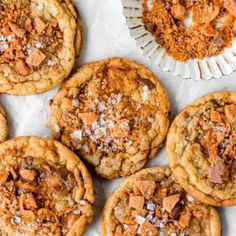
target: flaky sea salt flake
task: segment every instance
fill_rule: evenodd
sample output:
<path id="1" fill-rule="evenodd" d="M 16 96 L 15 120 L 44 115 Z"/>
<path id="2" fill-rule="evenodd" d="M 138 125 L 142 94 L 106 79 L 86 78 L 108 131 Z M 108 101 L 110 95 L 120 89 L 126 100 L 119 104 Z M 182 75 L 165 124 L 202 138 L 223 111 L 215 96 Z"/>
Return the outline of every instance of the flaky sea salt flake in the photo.
<path id="1" fill-rule="evenodd" d="M 155 204 L 151 201 L 150 200 L 146 202 L 147 208 L 149 211 L 153 211 L 155 208 Z"/>
<path id="2" fill-rule="evenodd" d="M 128 228 L 129 228 L 127 224 L 124 224 L 123 226 L 126 231 Z"/>
<path id="3" fill-rule="evenodd" d="M 21 222 L 21 218 L 17 216 L 13 216 L 15 217 L 13 218 L 15 223 L 19 224 Z"/>
<path id="4" fill-rule="evenodd" d="M 148 118 L 148 122 L 151 123 L 153 123 L 154 119 L 153 118 L 149 116 Z"/>
<path id="5" fill-rule="evenodd" d="M 150 95 L 150 91 L 147 85 L 146 84 L 143 88 L 143 91 L 141 95 L 143 100 L 145 101 L 149 99 Z"/>
<path id="6" fill-rule="evenodd" d="M 149 213 L 146 217 L 147 220 L 149 221 L 153 220 L 153 216 L 150 214 Z"/>
<path id="7" fill-rule="evenodd" d="M 72 106 L 77 107 L 78 107 L 79 103 L 79 100 L 77 99 L 73 99 L 72 102 Z"/>
<path id="8" fill-rule="evenodd" d="M 106 106 L 105 102 L 100 102 L 98 105 L 98 110 L 99 112 L 103 112 L 106 108 Z"/>
<path id="9" fill-rule="evenodd" d="M 175 233 L 171 233 L 170 236 L 177 236 L 177 234 Z"/>
<path id="10" fill-rule="evenodd" d="M 78 139 L 82 139 L 82 130 L 77 130 L 72 133 L 71 132 L 71 136 Z"/>
<path id="11" fill-rule="evenodd" d="M 192 203 L 194 200 L 192 196 L 188 195 L 186 197 L 188 201 L 188 202 Z"/>
<path id="12" fill-rule="evenodd" d="M 144 217 L 137 215 L 135 215 L 135 219 L 138 225 L 139 224 L 143 224 L 146 220 Z"/>
<path id="13" fill-rule="evenodd" d="M 83 206 L 86 204 L 86 201 L 84 200 L 80 200 L 79 203 L 82 207 Z"/>
<path id="14" fill-rule="evenodd" d="M 4 71 L 3 75 L 5 76 L 3 77 L 8 77 L 10 75 L 9 72 Z"/>
<path id="15" fill-rule="evenodd" d="M 128 128 L 129 127 L 129 123 L 128 122 L 124 122 L 121 124 L 121 128 Z"/>
<path id="16" fill-rule="evenodd" d="M 50 59 L 47 61 L 47 65 L 50 66 L 54 66 L 56 63 L 54 60 Z"/>
<path id="17" fill-rule="evenodd" d="M 82 212 L 81 211 L 78 207 L 78 209 L 76 209 L 73 213 L 77 215 L 78 215 Z"/>
<path id="18" fill-rule="evenodd" d="M 38 3 L 37 5 L 37 9 L 40 11 L 42 11 L 44 9 L 44 5 L 42 3 Z"/>
<path id="19" fill-rule="evenodd" d="M 54 128 L 55 132 L 58 133 L 60 132 L 60 127 L 56 124 L 55 123 Z"/>
<path id="20" fill-rule="evenodd" d="M 0 52 L 4 52 L 7 48 L 8 50 L 9 45 L 8 47 L 8 44 L 7 44 L 3 43 L 5 44 L 0 44 Z"/>
<path id="21" fill-rule="evenodd" d="M 38 42 L 35 44 L 35 46 L 36 48 L 41 49 L 44 47 L 42 43 Z"/>

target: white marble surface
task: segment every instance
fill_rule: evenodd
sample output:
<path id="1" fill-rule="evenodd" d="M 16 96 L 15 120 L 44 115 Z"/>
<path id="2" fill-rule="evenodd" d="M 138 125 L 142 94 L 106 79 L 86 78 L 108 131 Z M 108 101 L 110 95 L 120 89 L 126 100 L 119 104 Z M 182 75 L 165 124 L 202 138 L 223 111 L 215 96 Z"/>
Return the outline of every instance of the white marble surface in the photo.
<path id="1" fill-rule="evenodd" d="M 121 0 L 77 0 L 76 2 L 84 23 L 84 31 L 85 35 L 83 51 L 80 59 L 78 65 L 112 56 L 117 56 L 126 57 L 134 59 L 150 68 L 162 81 L 168 91 L 171 103 L 171 110 L 172 118 L 183 108 L 188 104 L 202 95 L 215 91 L 227 90 L 236 91 L 236 74 L 218 80 L 204 81 L 195 81 L 172 77 L 167 73 L 161 72 L 159 68 L 152 66 L 150 62 L 143 57 L 141 52 L 137 48 L 134 41 L 129 35 L 122 12 Z M 10 129 L 10 137 L 25 135 L 51 136 L 47 127 L 48 121 L 48 102 L 54 95 L 57 89 L 54 89 L 46 93 L 39 95 L 20 97 L 4 95 L 0 95 L 0 101 L 4 106 L 8 114 Z M 94 223 L 89 227 L 85 235 L 88 236 L 99 236 L 99 227 L 101 213 L 105 200 L 109 193 L 115 189 L 122 180 L 106 181 L 99 179 L 95 179 L 96 194 L 97 194 L 95 217 Z M 218 210 L 220 211 L 223 227 L 223 236 L 232 236 L 236 235 L 236 207 L 231 207 Z M 165 165 L 168 163 L 166 157 L 165 149 L 164 147 L 155 159 L 148 163 L 149 166 L 160 165 Z"/>

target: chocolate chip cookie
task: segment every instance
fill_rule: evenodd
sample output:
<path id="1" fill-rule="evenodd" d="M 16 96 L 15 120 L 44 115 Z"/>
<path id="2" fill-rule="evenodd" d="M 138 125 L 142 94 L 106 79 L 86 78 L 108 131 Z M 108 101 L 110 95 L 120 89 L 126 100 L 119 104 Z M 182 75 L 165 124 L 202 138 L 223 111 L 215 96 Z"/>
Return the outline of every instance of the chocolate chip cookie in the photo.
<path id="1" fill-rule="evenodd" d="M 175 178 L 183 188 L 197 199 L 208 204 L 218 206 L 225 206 L 236 205 L 236 93 L 226 92 L 209 94 L 203 97 L 186 107 L 175 119 L 170 129 L 167 140 L 167 152 L 171 167 Z"/>
<path id="2" fill-rule="evenodd" d="M 221 236 L 221 226 L 218 214 L 215 209 L 209 206 L 202 204 L 186 193 L 181 186 L 174 181 L 171 176 L 171 169 L 155 167 L 153 168 L 145 169 L 130 177 L 122 183 L 118 189 L 114 191 L 107 201 L 104 209 L 102 223 L 102 236 L 125 236 L 131 235 L 154 236 L 158 235 L 173 236 L 182 236 L 186 235 L 203 236 Z"/>
<path id="3" fill-rule="evenodd" d="M 102 176 L 109 179 L 130 175 L 143 167 L 147 161 L 149 157 L 154 157 L 162 144 L 166 136 L 169 124 L 168 116 L 169 106 L 167 95 L 165 90 L 160 82 L 152 72 L 143 66 L 133 61 L 120 58 L 112 58 L 102 61 L 88 64 L 79 69 L 73 76 L 64 83 L 54 99 L 51 106 L 51 116 L 50 127 L 54 138 L 60 140 L 94 167 L 97 173 Z"/>
<path id="4" fill-rule="evenodd" d="M 79 54 L 82 42 L 82 30 L 80 18 L 71 1 L 70 0 L 62 1 L 54 0 L 50 1 L 42 0 L 25 0 L 23 1 L 10 0 L 6 1 L 1 1 L 0 22 L 0 93 L 20 95 L 24 95 L 44 92 L 52 88 L 58 84 L 69 75 Z"/>
<path id="5" fill-rule="evenodd" d="M 88 224 L 92 222 L 93 214 L 94 194 L 91 176 L 83 164 L 76 155 L 59 142 L 48 139 L 44 139 L 35 137 L 19 137 L 0 144 L 0 219 L 1 227 L 0 231 L 1 235 L 75 235 L 82 236 Z"/>

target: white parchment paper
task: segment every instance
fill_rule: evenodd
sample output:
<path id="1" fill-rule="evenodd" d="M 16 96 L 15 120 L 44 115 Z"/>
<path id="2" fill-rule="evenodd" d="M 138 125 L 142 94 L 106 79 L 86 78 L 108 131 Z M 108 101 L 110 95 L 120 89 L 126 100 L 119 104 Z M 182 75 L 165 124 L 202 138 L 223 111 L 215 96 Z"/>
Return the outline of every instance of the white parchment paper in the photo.
<path id="1" fill-rule="evenodd" d="M 195 81 L 172 77 L 167 73 L 162 72 L 159 68 L 152 66 L 150 62 L 143 57 L 141 51 L 136 47 L 135 42 L 129 35 L 128 29 L 125 24 L 125 19 L 122 13 L 122 6 L 120 0 L 76 0 L 76 4 L 81 14 L 84 26 L 84 44 L 83 51 L 77 66 L 93 61 L 103 59 L 107 57 L 114 56 L 128 57 L 134 59 L 150 68 L 161 80 L 167 89 L 171 103 L 171 110 L 172 118 L 185 106 L 199 97 L 210 92 L 226 90 L 232 91 L 236 91 L 236 74 L 216 80 L 206 81 Z M 35 135 L 43 137 L 50 137 L 50 133 L 47 127 L 48 123 L 49 108 L 48 103 L 51 98 L 53 98 L 58 88 L 56 88 L 46 93 L 38 95 L 20 97 L 5 95 L 0 95 L 0 101 L 3 105 L 8 115 L 10 131 L 10 137 L 25 135 Z M 88 236 L 96 236 L 100 235 L 100 219 L 101 213 L 105 200 L 109 195 L 119 184 L 122 180 L 121 179 L 110 181 L 94 178 L 97 199 L 96 200 L 94 223 L 89 227 L 85 235 Z M 221 215 L 223 229 L 223 236 L 236 236 L 236 207 L 218 209 Z M 168 164 L 164 147 L 155 159 L 149 162 L 147 166 L 164 165 Z"/>

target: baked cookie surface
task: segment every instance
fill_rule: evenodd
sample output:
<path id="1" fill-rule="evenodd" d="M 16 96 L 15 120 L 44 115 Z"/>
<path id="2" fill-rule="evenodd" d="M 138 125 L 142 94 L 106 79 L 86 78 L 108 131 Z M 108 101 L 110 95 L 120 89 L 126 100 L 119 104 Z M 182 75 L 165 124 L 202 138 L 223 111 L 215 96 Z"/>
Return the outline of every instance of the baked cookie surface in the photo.
<path id="1" fill-rule="evenodd" d="M 0 104 L 0 143 L 6 140 L 8 135 L 8 131 L 7 122 L 6 114 L 2 106 Z"/>
<path id="2" fill-rule="evenodd" d="M 185 192 L 178 184 L 174 182 L 171 176 L 171 172 L 170 168 L 153 167 L 155 168 L 144 169 L 125 180 L 112 194 L 106 202 L 103 213 L 102 226 L 102 236 L 122 236 L 131 235 L 154 236 L 158 235 L 173 236 L 171 235 L 180 236 L 221 236 L 221 226 L 218 214 L 214 208 L 205 205 L 198 202 Z"/>
<path id="3" fill-rule="evenodd" d="M 0 24 L 1 28 L 0 37 L 0 93 L 5 93 L 19 95 L 24 95 L 44 92 L 54 87 L 69 75 L 75 63 L 75 60 L 79 53 L 82 41 L 82 30 L 79 15 L 77 14 L 73 5 L 69 0 L 65 1 L 51 0 L 53 1 L 39 0 L 23 0 L 19 1 L 13 0 L 7 0 L 0 5 L 2 9 L 0 13 L 1 19 Z"/>
<path id="4" fill-rule="evenodd" d="M 235 149 L 236 143 L 236 93 L 223 92 L 210 94 L 203 97 L 186 107 L 175 119 L 171 126 L 167 140 L 167 152 L 173 174 L 176 179 L 181 185 L 188 192 L 197 199 L 208 204 L 218 206 L 228 206 L 236 204 L 236 160 L 236 153 Z"/>
<path id="5" fill-rule="evenodd" d="M 79 56 L 82 49 L 83 43 L 83 31 L 82 20 L 80 15 L 74 3 L 74 0 L 61 0 L 61 3 L 66 6 L 64 6 L 67 11 L 69 11 L 69 14 L 72 14 L 76 22 L 76 27 L 75 44 L 75 54 L 77 60 Z"/>
<path id="6" fill-rule="evenodd" d="M 51 111 L 50 126 L 53 137 L 61 141 L 66 145 L 77 153 L 88 162 L 95 167 L 96 172 L 103 177 L 110 179 L 130 175 L 143 167 L 149 157 L 154 157 L 165 138 L 169 126 L 168 115 L 169 105 L 167 95 L 159 80 L 145 67 L 127 59 L 117 58 L 111 58 L 106 60 L 89 64 L 82 67 L 72 77 L 64 83 L 54 99 L 51 106 Z"/>
<path id="7" fill-rule="evenodd" d="M 92 222 L 93 214 L 94 195 L 92 179 L 89 173 L 83 164 L 76 155 L 63 145 L 56 141 L 34 137 L 19 137 L 0 144 L 0 222 L 1 226 L 0 233 L 2 235 L 71 235 L 82 236 L 88 224 Z"/>

